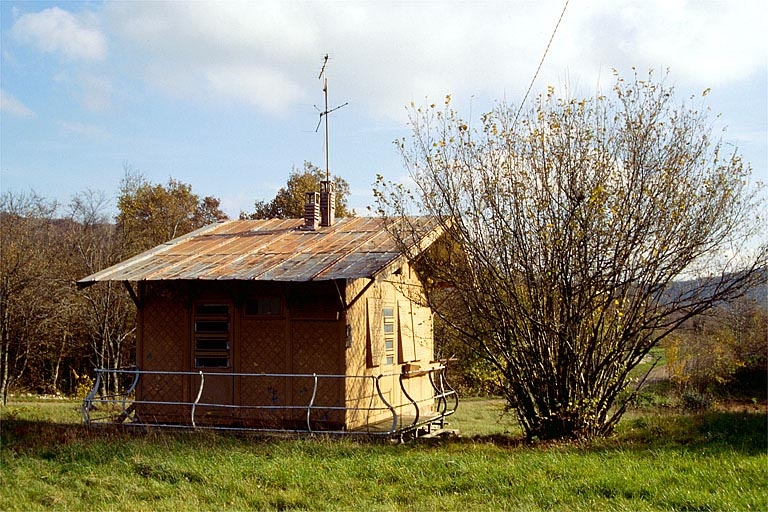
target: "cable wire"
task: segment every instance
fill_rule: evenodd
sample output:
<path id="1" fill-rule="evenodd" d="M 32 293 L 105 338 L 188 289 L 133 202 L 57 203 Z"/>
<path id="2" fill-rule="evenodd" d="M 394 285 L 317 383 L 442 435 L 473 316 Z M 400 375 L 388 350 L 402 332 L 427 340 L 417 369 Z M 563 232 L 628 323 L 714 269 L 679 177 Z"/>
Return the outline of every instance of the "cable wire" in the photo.
<path id="1" fill-rule="evenodd" d="M 537 78 L 548 52 L 568 6 L 569 0 L 566 0 L 557 22 L 536 70 L 521 103 L 514 120 L 514 124 L 516 124 L 524 105 Z"/>

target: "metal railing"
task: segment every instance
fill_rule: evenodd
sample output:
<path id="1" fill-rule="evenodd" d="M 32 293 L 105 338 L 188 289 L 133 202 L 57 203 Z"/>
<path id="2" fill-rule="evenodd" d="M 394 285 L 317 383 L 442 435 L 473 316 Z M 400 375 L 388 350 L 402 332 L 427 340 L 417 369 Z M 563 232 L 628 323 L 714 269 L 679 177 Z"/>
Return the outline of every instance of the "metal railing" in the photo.
<path id="1" fill-rule="evenodd" d="M 85 425 L 105 423 L 123 423 L 141 426 L 274 432 L 342 434 L 361 434 L 379 436 L 428 433 L 434 427 L 444 428 L 445 418 L 453 414 L 458 406 L 458 395 L 446 380 L 446 368 L 442 364 L 435 367 L 374 375 L 282 374 L 247 373 L 148 371 L 135 367 L 119 369 L 97 369 L 94 387 L 83 401 L 82 414 Z M 272 403 L 268 404 L 222 403 L 203 398 L 215 385 L 210 383 L 223 378 L 240 378 L 261 391 L 269 390 L 269 383 L 283 381 L 285 386 L 308 381 L 312 389 L 304 403 L 294 395 L 289 404 Z M 188 396 L 196 396 L 192 401 L 151 399 L 147 390 L 136 393 L 141 384 L 151 379 L 158 383 L 172 377 L 187 379 Z M 321 402 L 319 390 L 333 383 L 344 385 L 343 404 Z M 388 378 L 398 382 L 403 399 L 398 403 L 386 398 L 382 388 L 382 381 Z M 102 382 L 109 376 L 124 381 L 125 392 L 101 395 Z M 410 383 L 423 387 L 428 381 L 432 393 L 414 392 Z M 354 428 L 346 427 L 349 412 L 358 416 Z M 271 423 L 258 421 L 268 417 L 277 418 Z M 156 413 L 159 407 L 166 413 Z M 357 396 L 346 396 L 351 391 Z"/>

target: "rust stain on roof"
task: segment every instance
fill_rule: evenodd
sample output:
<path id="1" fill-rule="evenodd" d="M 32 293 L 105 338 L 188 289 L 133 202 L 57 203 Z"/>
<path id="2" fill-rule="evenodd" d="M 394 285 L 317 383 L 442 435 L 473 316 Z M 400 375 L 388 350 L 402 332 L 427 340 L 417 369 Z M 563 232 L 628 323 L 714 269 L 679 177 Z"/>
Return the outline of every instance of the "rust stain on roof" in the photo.
<path id="1" fill-rule="evenodd" d="M 397 245 L 379 218 L 355 217 L 339 219 L 330 227 L 321 227 L 315 230 L 302 230 L 303 219 L 235 220 L 211 225 L 168 242 L 111 267 L 81 279 L 77 285 L 86 286 L 101 281 L 217 280 L 314 281 L 350 278 L 373 277 L 401 255 Z M 423 236 L 413 244 L 418 246 L 425 240 L 433 240 L 438 224 L 427 218 L 418 218 L 415 222 Z"/>

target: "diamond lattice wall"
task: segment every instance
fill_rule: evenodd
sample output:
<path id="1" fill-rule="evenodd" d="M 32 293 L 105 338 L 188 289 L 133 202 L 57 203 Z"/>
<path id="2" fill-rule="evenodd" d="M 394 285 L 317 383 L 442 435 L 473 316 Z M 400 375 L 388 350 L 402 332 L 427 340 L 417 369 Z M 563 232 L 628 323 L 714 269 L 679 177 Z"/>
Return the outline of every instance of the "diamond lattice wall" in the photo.
<path id="1" fill-rule="evenodd" d="M 285 319 L 273 320 L 263 320 L 244 317 L 242 321 L 239 335 L 240 365 L 239 372 L 261 374 L 265 373 L 278 374 L 288 373 L 288 353 L 285 339 L 286 323 Z M 239 378 L 239 404 L 246 406 L 279 407 L 290 404 L 288 378 L 284 377 L 249 376 Z M 240 411 L 240 418 L 249 421 L 257 421 L 268 426 L 276 426 L 285 416 L 277 409 L 250 409 L 246 408 Z"/>
<path id="2" fill-rule="evenodd" d="M 142 359 L 139 363 L 140 370 L 155 371 L 183 371 L 188 369 L 185 359 L 185 349 L 189 342 L 189 327 L 188 312 L 181 303 L 168 293 L 147 294 L 143 308 L 142 337 L 143 342 Z M 185 400 L 185 384 L 183 376 L 161 375 L 143 375 L 141 381 L 137 400 L 174 402 Z M 154 417 L 156 421 L 172 421 L 177 417 L 187 417 L 188 410 L 173 406 L 139 404 L 139 415 Z"/>

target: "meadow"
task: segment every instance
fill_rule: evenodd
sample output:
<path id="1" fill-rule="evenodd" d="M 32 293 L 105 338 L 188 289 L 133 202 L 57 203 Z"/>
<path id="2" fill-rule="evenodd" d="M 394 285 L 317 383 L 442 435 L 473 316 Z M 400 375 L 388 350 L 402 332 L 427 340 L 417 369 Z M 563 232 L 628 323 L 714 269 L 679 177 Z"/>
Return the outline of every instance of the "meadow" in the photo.
<path id="1" fill-rule="evenodd" d="M 211 432 L 141 431 L 83 427 L 77 401 L 17 397 L 0 411 L 0 510 L 388 510 L 564 510 L 701 511 L 768 510 L 768 429 L 764 410 L 711 411 L 696 413 L 654 408 L 628 413 L 612 438 L 586 443 L 527 443 L 498 399 L 463 400 L 449 427 L 460 430 L 460 437 L 416 441 L 404 444 L 344 438 L 286 438 Z"/>

